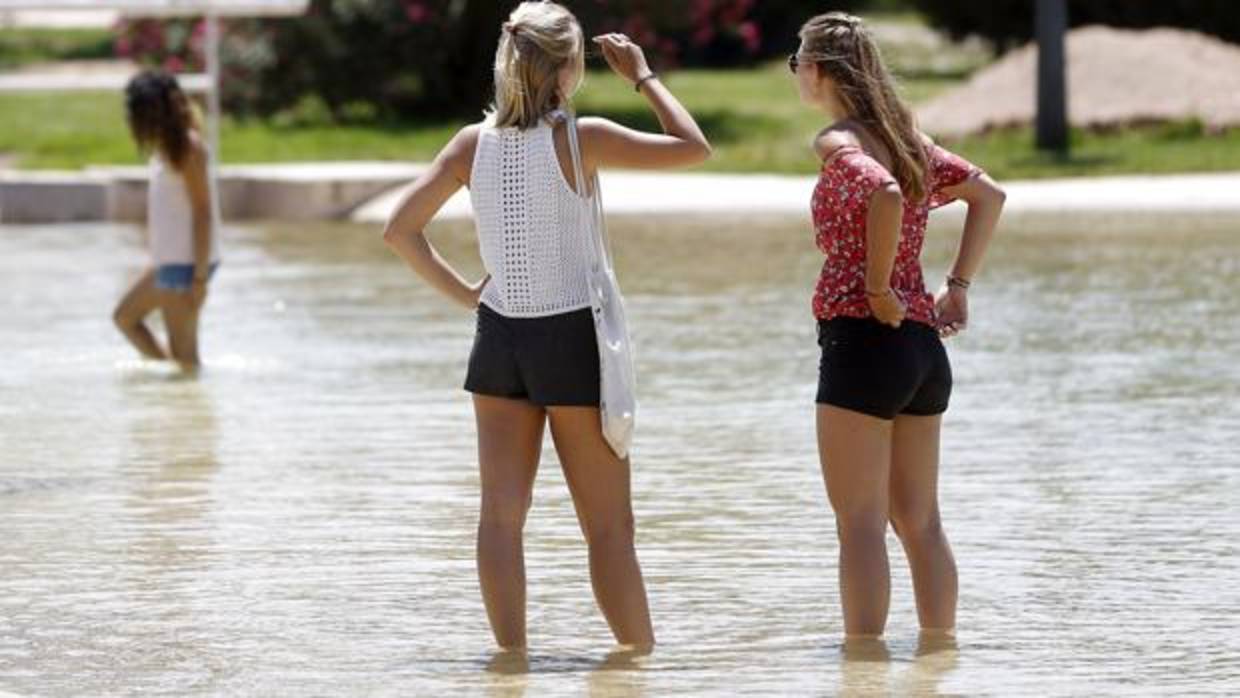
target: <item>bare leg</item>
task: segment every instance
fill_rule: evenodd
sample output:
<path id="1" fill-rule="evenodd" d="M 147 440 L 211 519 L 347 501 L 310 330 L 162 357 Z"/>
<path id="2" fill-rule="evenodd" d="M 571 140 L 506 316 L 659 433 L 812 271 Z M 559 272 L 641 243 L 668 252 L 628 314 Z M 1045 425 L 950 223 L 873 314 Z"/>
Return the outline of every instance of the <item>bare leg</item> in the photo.
<path id="1" fill-rule="evenodd" d="M 526 645 L 526 590 L 522 535 L 527 513 L 532 500 L 532 490 L 540 456 L 545 418 L 543 409 L 526 401 L 473 395 L 478 433 L 480 473 L 482 494 L 477 539 L 477 567 L 485 606 L 497 644 L 506 650 L 522 650 Z"/>
<path id="2" fill-rule="evenodd" d="M 890 466 L 892 422 L 828 405 L 819 405 L 817 409 L 817 427 L 820 458 L 829 501 L 835 513 L 840 547 L 840 589 L 846 635 L 851 636 L 880 637 L 884 631 L 889 607 L 890 578 L 885 539 L 888 516 L 888 483 Z"/>
<path id="3" fill-rule="evenodd" d="M 148 269 L 130 288 L 122 298 L 113 312 L 113 320 L 116 326 L 141 355 L 147 358 L 161 360 L 168 357 L 146 325 L 144 318 L 161 305 L 161 292 L 154 286 L 155 274 L 154 269 Z"/>
<path id="4" fill-rule="evenodd" d="M 891 520 L 902 542 L 911 569 L 920 623 L 923 630 L 945 632 L 954 629 L 957 601 L 957 569 L 950 546 L 942 528 L 937 497 L 941 416 L 900 416 L 895 420 L 890 490 Z"/>
<path id="5" fill-rule="evenodd" d="M 163 291 L 161 295 L 161 308 L 169 336 L 169 353 L 186 371 L 196 370 L 200 364 L 198 349 L 198 320 L 200 313 L 200 308 L 195 307 L 191 294 L 187 292 Z"/>
<path id="6" fill-rule="evenodd" d="M 634 546 L 634 519 L 631 506 L 629 461 L 618 458 L 607 445 L 602 435 L 599 409 L 591 407 L 548 407 L 553 437 L 588 547 L 591 578 L 596 599 L 619 644 L 646 650 L 653 648 L 654 640 L 645 588 Z"/>

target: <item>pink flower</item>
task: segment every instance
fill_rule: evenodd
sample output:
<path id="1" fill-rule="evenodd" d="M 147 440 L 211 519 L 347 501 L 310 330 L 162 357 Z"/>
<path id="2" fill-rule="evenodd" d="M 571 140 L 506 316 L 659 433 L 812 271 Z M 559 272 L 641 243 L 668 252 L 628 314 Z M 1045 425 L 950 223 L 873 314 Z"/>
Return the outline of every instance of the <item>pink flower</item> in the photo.
<path id="1" fill-rule="evenodd" d="M 761 48 L 761 35 L 758 27 L 753 21 L 745 21 L 738 28 L 738 33 L 745 45 L 747 51 L 751 53 L 755 53 Z"/>
<path id="2" fill-rule="evenodd" d="M 430 16 L 430 10 L 421 2 L 407 2 L 405 8 L 406 16 L 412 23 L 417 24 L 426 21 Z"/>

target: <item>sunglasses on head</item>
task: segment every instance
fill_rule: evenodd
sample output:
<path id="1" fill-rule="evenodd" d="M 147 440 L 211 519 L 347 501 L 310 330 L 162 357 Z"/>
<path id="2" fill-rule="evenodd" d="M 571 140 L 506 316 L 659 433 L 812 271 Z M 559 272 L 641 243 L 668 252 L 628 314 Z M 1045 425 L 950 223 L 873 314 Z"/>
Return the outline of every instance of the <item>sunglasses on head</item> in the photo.
<path id="1" fill-rule="evenodd" d="M 791 53 L 787 59 L 787 64 L 790 71 L 795 74 L 802 64 L 821 64 L 838 59 L 830 54 L 816 53 L 807 54 Z"/>

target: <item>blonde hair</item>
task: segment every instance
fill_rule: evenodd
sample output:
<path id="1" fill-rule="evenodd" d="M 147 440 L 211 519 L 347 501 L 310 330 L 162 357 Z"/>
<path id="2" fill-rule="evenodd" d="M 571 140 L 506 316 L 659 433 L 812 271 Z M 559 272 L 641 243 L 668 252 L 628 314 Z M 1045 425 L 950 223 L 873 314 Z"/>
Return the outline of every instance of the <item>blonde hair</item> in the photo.
<path id="1" fill-rule="evenodd" d="M 813 17 L 804 24 L 799 33 L 803 46 L 802 51 L 821 67 L 834 82 L 843 105 L 850 115 L 873 132 L 889 150 L 893 160 L 893 174 L 906 197 L 919 201 L 925 198 L 927 191 L 926 173 L 928 169 L 926 147 L 911 112 L 896 93 L 893 80 L 883 63 L 878 46 L 859 18 L 842 12 L 832 12 Z"/>
<path id="2" fill-rule="evenodd" d="M 584 36 L 578 21 L 570 11 L 558 3 L 547 2 L 522 2 L 511 14 L 503 26 L 494 64 L 495 99 L 487 115 L 497 127 L 515 126 L 524 129 L 534 126 L 553 109 L 566 106 L 561 102 L 570 96 L 561 94 L 559 82 L 560 69 L 571 62 L 576 71 L 579 85 L 584 71 Z"/>

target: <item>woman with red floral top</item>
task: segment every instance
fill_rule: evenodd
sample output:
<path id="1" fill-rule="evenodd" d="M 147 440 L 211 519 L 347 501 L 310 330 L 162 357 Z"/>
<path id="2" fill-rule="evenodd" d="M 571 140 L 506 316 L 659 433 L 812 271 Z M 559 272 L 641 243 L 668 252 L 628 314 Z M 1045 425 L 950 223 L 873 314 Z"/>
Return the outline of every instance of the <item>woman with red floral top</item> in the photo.
<path id="1" fill-rule="evenodd" d="M 811 203 L 817 247 L 827 256 L 812 299 L 822 351 L 816 413 L 819 451 L 828 497 L 836 518 L 840 549 L 840 592 L 847 637 L 881 637 L 888 617 L 890 578 L 885 539 L 888 520 L 900 538 L 910 565 L 922 632 L 951 633 L 955 625 L 957 577 L 954 559 L 941 525 L 937 497 L 941 417 L 951 392 L 951 369 L 941 339 L 964 330 L 968 320 L 967 291 L 998 220 L 1004 199 L 1003 191 L 979 169 L 918 133 L 910 112 L 897 96 L 873 40 L 859 19 L 841 12 L 812 17 L 800 30 L 801 46 L 789 59 L 803 102 L 825 111 L 834 122 L 816 136 L 814 147 L 823 164 Z M 957 199 L 969 205 L 962 238 L 950 273 L 936 297 L 927 292 L 919 260 L 929 210 Z"/>

